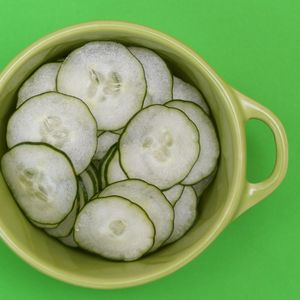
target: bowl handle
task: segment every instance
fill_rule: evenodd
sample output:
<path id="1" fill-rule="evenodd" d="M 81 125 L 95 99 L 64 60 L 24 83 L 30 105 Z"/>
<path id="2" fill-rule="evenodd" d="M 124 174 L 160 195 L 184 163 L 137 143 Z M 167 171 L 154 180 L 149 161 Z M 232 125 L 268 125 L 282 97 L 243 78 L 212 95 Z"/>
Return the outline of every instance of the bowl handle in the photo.
<path id="1" fill-rule="evenodd" d="M 256 119 L 265 123 L 272 131 L 276 146 L 276 157 L 274 169 L 270 177 L 259 183 L 251 183 L 247 181 L 246 182 L 244 193 L 240 206 L 236 214 L 235 218 L 256 204 L 270 194 L 277 188 L 284 178 L 287 171 L 288 161 L 288 145 L 287 138 L 284 127 L 278 118 L 268 109 L 238 91 L 234 90 L 240 103 L 244 113 L 244 123 L 251 119 Z"/>

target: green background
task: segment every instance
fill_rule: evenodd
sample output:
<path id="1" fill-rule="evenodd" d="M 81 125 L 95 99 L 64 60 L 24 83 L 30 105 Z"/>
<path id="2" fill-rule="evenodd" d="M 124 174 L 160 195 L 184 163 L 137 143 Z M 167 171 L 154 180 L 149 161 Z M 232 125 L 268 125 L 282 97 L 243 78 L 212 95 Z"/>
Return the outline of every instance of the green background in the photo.
<path id="1" fill-rule="evenodd" d="M 300 143 L 299 139 L 300 103 L 300 0 L 247 0 L 204 0 L 200 1 L 140 0 L 95 0 L 9 1 L 0 0 L 0 70 L 4 67 L 17 53 L 34 41 L 48 33 L 68 25 L 94 20 L 125 20 L 149 26 L 174 36 L 191 47 L 207 60 L 228 83 L 274 111 L 285 125 L 289 140 L 290 155 L 288 175 L 283 183 L 272 195 L 243 215 L 226 229 L 221 235 L 203 254 L 188 265 L 171 275 L 158 281 L 139 287 L 113 291 L 91 290 L 72 286 L 55 280 L 44 275 L 33 269 L 16 256 L 4 243 L 0 241 L 0 299 L 86 299 L 227 299 L 300 299 L 300 293 L 300 233 L 299 170 Z M 271 132 L 259 122 L 251 121 L 247 126 L 248 158 L 248 178 L 254 181 L 262 180 L 271 172 L 274 161 L 274 146 Z"/>

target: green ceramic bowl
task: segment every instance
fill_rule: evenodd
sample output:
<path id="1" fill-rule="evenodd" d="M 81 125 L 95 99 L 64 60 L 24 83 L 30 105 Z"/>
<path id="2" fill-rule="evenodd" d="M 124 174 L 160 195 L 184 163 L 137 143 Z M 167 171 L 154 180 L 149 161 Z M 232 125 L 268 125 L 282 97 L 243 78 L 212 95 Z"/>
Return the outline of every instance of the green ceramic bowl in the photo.
<path id="1" fill-rule="evenodd" d="M 274 114 L 254 101 L 243 95 L 224 82 L 206 62 L 189 48 L 168 35 L 142 26 L 120 22 L 99 21 L 70 27 L 49 35 L 30 46 L 12 61 L 2 73 L 0 79 L 0 139 L 0 156 L 6 151 L 5 135 L 7 120 L 15 108 L 17 91 L 24 80 L 41 64 L 58 59 L 86 42 L 94 40 L 115 40 L 127 44 L 134 44 L 151 48 L 158 52 L 168 63 L 174 73 L 195 85 L 202 91 L 210 106 L 216 123 L 221 145 L 220 164 L 216 179 L 203 198 L 198 219 L 196 223 L 186 236 L 174 244 L 170 245 L 155 253 L 135 262 L 112 262 L 77 250 L 69 249 L 31 225 L 25 218 L 13 199 L 1 175 L 0 178 L 0 235 L 10 248 L 33 267 L 55 278 L 77 285 L 86 287 L 108 289 L 140 285 L 170 274 L 186 264 L 201 253 L 237 216 L 272 192 L 280 184 L 286 173 L 288 152 L 286 135 L 283 127 Z M 245 123 L 252 118 L 256 118 L 266 123 L 273 130 L 277 151 L 276 162 L 272 175 L 262 183 L 253 184 L 246 181 L 246 156 Z"/>

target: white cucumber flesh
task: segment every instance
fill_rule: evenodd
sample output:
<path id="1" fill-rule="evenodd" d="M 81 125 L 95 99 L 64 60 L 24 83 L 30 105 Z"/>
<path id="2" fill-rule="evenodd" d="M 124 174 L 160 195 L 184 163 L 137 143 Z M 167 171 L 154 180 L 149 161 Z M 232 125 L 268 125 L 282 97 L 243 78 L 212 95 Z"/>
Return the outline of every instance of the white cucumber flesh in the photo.
<path id="1" fill-rule="evenodd" d="M 155 227 L 155 239 L 154 244 L 151 251 L 158 249 L 162 244 L 170 235 L 173 229 L 174 214 L 172 206 L 170 204 L 158 188 L 143 181 L 139 180 L 125 180 L 123 181 L 114 183 L 108 186 L 100 193 L 98 197 L 105 197 L 115 195 L 123 197 L 128 199 L 134 203 L 142 207 L 146 212 L 153 223 Z"/>
<path id="2" fill-rule="evenodd" d="M 179 100 L 172 100 L 166 104 L 167 106 L 179 109 L 183 111 L 193 122 L 197 127 L 199 132 L 199 136 L 201 148 L 200 154 L 197 161 L 187 176 L 182 182 L 182 184 L 187 185 L 192 185 L 198 182 L 209 175 L 216 167 L 219 155 L 219 144 L 218 140 L 214 126 L 212 122 L 208 116 L 200 107 L 195 104 L 191 102 Z"/>
<path id="3" fill-rule="evenodd" d="M 210 114 L 210 110 L 202 95 L 199 90 L 190 84 L 174 76 L 173 77 L 173 99 L 177 99 L 194 102 L 194 103 L 198 105 L 208 114 Z"/>
<path id="4" fill-rule="evenodd" d="M 89 173 L 86 171 L 85 171 L 80 174 L 80 177 L 87 193 L 88 201 L 94 196 L 97 191 L 96 191 L 94 183 L 90 173 Z"/>
<path id="5" fill-rule="evenodd" d="M 79 199 L 78 196 L 74 203 L 74 205 L 71 211 L 65 219 L 55 228 L 51 228 L 45 229 L 46 233 L 54 237 L 64 237 L 68 236 L 71 232 L 72 230 L 77 216 L 79 203 Z"/>
<path id="6" fill-rule="evenodd" d="M 27 217 L 32 220 L 40 224 L 59 224 L 69 214 L 73 207 L 77 192 L 77 182 L 73 167 L 68 158 L 62 153 L 49 146 L 41 144 L 21 144 L 12 148 L 2 157 L 1 164 L 2 172 L 7 183 L 16 201 Z"/>
<path id="7" fill-rule="evenodd" d="M 61 65 L 61 62 L 54 63 L 48 63 L 43 65 L 34 72 L 24 83 L 20 89 L 18 95 L 17 108 L 28 99 L 40 94 L 47 92 L 56 91 L 56 80 L 59 69 Z"/>
<path id="8" fill-rule="evenodd" d="M 180 197 L 183 191 L 184 187 L 183 185 L 179 184 L 178 184 L 167 190 L 163 191 L 163 193 L 167 199 L 171 204 L 173 207 L 177 201 Z"/>
<path id="9" fill-rule="evenodd" d="M 120 151 L 116 150 L 110 161 L 107 166 L 106 175 L 106 180 L 108 185 L 113 183 L 116 182 L 128 179 L 128 178 L 122 169 L 120 165 L 119 156 L 119 152 Z"/>
<path id="10" fill-rule="evenodd" d="M 99 160 L 103 159 L 108 150 L 115 144 L 118 142 L 120 135 L 112 132 L 106 131 L 108 132 L 103 132 L 102 134 L 98 136 L 97 141 L 97 149 L 93 159 Z"/>
<path id="11" fill-rule="evenodd" d="M 129 123 L 121 136 L 119 143 L 120 161 L 122 168 L 128 177 L 140 179 L 155 185 L 162 190 L 168 189 L 178 183 L 185 178 L 192 168 L 198 158 L 200 152 L 199 133 L 196 126 L 184 113 L 179 110 L 174 108 L 170 108 L 160 105 L 152 105 L 139 112 Z"/>
<path id="12" fill-rule="evenodd" d="M 146 91 L 146 83 L 142 66 L 126 47 L 121 44 L 114 42 L 97 41 L 88 43 L 70 53 L 63 63 L 57 77 L 57 91 L 74 96 L 83 100 L 88 106 L 95 117 L 98 125 L 98 130 L 117 130 L 125 126 L 129 119 L 142 107 Z"/>
<path id="13" fill-rule="evenodd" d="M 78 247 L 78 244 L 76 242 L 74 238 L 74 234 L 73 231 L 66 237 L 59 238 L 59 241 L 63 243 L 65 245 L 69 247 L 76 248 Z"/>
<path id="14" fill-rule="evenodd" d="M 155 231 L 154 226 L 143 209 L 130 201 L 124 198 L 116 196 L 96 199 L 90 202 L 82 209 L 77 218 L 75 225 L 74 237 L 76 242 L 84 249 L 95 253 L 112 260 L 117 260 L 130 261 L 138 259 L 147 252 L 152 247 L 154 239 Z"/>
<path id="15" fill-rule="evenodd" d="M 190 229 L 194 222 L 196 218 L 197 212 L 197 197 L 195 192 L 192 187 L 186 186 L 180 198 L 177 202 L 174 207 L 175 218 L 174 219 L 174 229 L 170 237 L 165 244 L 173 243 L 180 238 Z"/>
<path id="16" fill-rule="evenodd" d="M 212 173 L 205 178 L 200 181 L 194 185 L 193 186 L 194 189 L 198 198 L 199 200 L 199 198 L 212 182 L 214 179 L 216 175 L 216 170 L 218 169 L 215 169 Z"/>
<path id="17" fill-rule="evenodd" d="M 33 97 L 28 100 L 15 111 L 9 120 L 7 128 L 7 135 L 6 135 L 8 147 L 10 148 L 17 144 L 24 142 L 41 142 L 46 143 L 64 152 L 71 159 L 77 174 L 81 173 L 89 164 L 96 150 L 97 143 L 96 130 L 96 122 L 86 105 L 81 100 L 54 92 L 50 92 Z"/>
<path id="18" fill-rule="evenodd" d="M 141 47 L 129 47 L 129 49 L 134 55 L 141 63 L 144 69 L 147 85 L 147 91 L 144 103 L 144 107 L 154 104 L 162 104 L 172 99 L 172 88 L 173 82 L 172 75 L 169 70 L 166 64 L 162 58 L 157 54 L 153 51 L 149 49 Z"/>

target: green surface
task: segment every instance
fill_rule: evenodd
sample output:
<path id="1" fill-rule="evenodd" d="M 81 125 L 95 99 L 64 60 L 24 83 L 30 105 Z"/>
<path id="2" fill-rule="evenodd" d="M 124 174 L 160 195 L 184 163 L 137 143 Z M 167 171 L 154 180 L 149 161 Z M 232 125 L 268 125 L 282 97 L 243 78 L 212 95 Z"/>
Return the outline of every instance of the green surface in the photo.
<path id="1" fill-rule="evenodd" d="M 0 299 L 126 299 L 138 298 L 146 299 L 299 299 L 300 260 L 299 256 L 300 202 L 297 198 L 299 159 L 295 156 L 300 150 L 300 141 L 297 134 L 300 108 L 299 74 L 300 32 L 300 2 L 296 0 L 281 1 L 268 0 L 242 1 L 238 0 L 168 1 L 111 1 L 74 1 L 64 0 L 41 3 L 40 1 L 0 1 L 0 69 L 4 67 L 17 53 L 32 42 L 50 32 L 65 26 L 85 21 L 110 19 L 131 21 L 158 29 L 176 37 L 190 46 L 207 60 L 227 82 L 275 112 L 285 125 L 289 139 L 290 155 L 290 165 L 288 174 L 284 182 L 272 195 L 242 216 L 226 229 L 207 251 L 191 263 L 174 274 L 155 282 L 139 287 L 113 291 L 90 290 L 72 286 L 57 281 L 37 272 L 23 262 L 0 241 Z M 249 169 L 247 174 L 252 181 L 259 181 L 269 174 L 272 168 L 274 153 L 271 134 L 263 125 L 250 122 L 247 128 Z"/>

